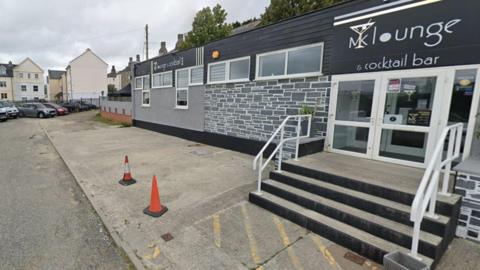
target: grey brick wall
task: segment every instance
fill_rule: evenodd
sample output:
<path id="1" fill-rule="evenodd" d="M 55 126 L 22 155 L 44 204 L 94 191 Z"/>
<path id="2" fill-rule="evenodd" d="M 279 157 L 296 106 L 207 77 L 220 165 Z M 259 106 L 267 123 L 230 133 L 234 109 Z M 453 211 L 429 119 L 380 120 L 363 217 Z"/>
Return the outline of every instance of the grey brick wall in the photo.
<path id="1" fill-rule="evenodd" d="M 324 138 L 326 134 L 326 129 L 328 109 L 328 99 L 331 84 L 328 76 L 314 77 L 260 81 L 244 83 L 207 85 L 205 93 L 205 131 L 261 141 L 267 141 L 287 115 L 295 115 L 299 113 L 299 109 L 304 105 L 315 108 L 316 112 L 312 122 L 312 133 L 314 137 Z M 291 123 L 286 128 L 286 136 L 295 136 L 296 123 Z"/>
<path id="2" fill-rule="evenodd" d="M 460 237 L 480 241 L 480 175 L 475 175 L 463 173 L 458 173 L 455 189 L 455 193 L 463 196 L 462 201 L 461 210 L 456 233 Z"/>

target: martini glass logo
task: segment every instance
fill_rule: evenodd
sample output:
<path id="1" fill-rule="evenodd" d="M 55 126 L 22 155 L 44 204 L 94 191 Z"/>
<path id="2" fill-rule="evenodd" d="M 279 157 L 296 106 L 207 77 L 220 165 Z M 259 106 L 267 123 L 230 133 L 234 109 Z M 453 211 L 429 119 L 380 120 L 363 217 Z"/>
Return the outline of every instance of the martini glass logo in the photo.
<path id="1" fill-rule="evenodd" d="M 357 39 L 355 41 L 352 37 L 350 40 L 350 47 L 353 45 L 355 49 L 359 49 L 364 48 L 367 44 L 365 40 L 366 36 L 368 35 L 363 35 L 376 23 L 371 21 L 371 18 L 367 23 L 351 26 L 350 27 L 353 31 L 357 33 L 358 35 Z"/>

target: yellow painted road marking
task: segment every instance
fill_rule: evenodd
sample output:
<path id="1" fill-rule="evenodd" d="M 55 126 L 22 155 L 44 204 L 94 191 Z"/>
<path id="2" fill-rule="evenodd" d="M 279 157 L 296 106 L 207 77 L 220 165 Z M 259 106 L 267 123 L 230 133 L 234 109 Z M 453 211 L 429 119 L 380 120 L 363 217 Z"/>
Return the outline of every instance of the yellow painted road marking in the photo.
<path id="1" fill-rule="evenodd" d="M 243 214 L 245 230 L 249 241 L 250 250 L 251 256 L 255 265 L 257 266 L 256 270 L 264 270 L 263 266 L 259 266 L 261 263 L 260 257 L 258 256 L 257 247 L 256 241 L 253 235 L 252 228 L 251 226 L 249 217 L 246 206 L 244 203 L 241 207 L 242 214 Z"/>
<path id="2" fill-rule="evenodd" d="M 303 268 L 300 262 L 293 249 L 290 245 L 290 241 L 288 235 L 287 235 L 283 224 L 280 219 L 276 216 L 273 216 L 273 220 L 282 239 L 285 248 L 286 246 L 287 248 L 287 252 L 293 265 L 294 265 L 295 269 L 299 270 L 303 270 Z"/>
<path id="3" fill-rule="evenodd" d="M 335 259 L 330 252 L 323 244 L 319 236 L 312 234 L 309 235 L 317 247 L 318 249 L 322 254 L 330 265 L 330 266 L 335 268 L 337 265 L 337 263 Z"/>
<path id="4" fill-rule="evenodd" d="M 220 248 L 221 246 L 221 229 L 220 218 L 219 214 L 214 214 L 213 217 L 213 223 L 214 241 L 216 246 Z"/>

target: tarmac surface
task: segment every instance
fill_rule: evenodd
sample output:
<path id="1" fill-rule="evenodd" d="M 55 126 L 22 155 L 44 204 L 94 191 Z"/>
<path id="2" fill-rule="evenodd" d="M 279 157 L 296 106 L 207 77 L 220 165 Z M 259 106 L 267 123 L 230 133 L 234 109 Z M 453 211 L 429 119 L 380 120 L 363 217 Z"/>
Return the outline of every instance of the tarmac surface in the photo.
<path id="1" fill-rule="evenodd" d="M 132 266 L 125 258 L 125 253 L 137 269 L 274 269 L 314 270 L 322 269 L 375 270 L 383 267 L 330 241 L 248 202 L 248 192 L 255 189 L 255 175 L 251 168 L 253 157 L 235 152 L 132 127 L 128 128 L 107 125 L 92 121 L 97 112 L 93 111 L 49 119 L 23 119 L 0 124 L 0 260 L 0 269 L 127 269 Z M 437 269 L 477 269 L 480 262 L 480 245 L 461 239 L 455 239 Z M 170 208 L 166 214 L 156 219 L 142 214 L 149 201 L 152 174 L 157 174 L 162 204 Z M 133 176 L 138 183 L 127 187 L 117 184 L 123 173 L 123 156 L 128 153 Z M 115 246 L 114 241 L 122 249 L 123 253 Z"/>
<path id="2" fill-rule="evenodd" d="M 39 123 L 50 120 L 24 118 L 0 123 L 0 270 L 21 269 L 133 269 L 133 266 L 120 248 L 115 245 L 100 219 L 45 134 Z"/>

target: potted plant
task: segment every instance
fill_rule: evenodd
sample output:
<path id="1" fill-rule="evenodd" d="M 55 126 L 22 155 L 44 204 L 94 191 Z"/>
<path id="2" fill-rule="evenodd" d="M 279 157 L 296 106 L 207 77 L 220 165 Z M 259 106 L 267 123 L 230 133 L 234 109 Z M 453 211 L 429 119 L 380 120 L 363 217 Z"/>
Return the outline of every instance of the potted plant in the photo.
<path id="1" fill-rule="evenodd" d="M 300 108 L 299 113 L 301 115 L 312 115 L 312 121 L 315 113 L 315 108 L 310 107 L 305 104 Z M 308 119 L 304 117 L 301 121 L 301 133 L 302 135 L 306 135 L 308 131 Z M 313 137 L 313 134 L 312 129 L 311 127 L 310 133 L 310 137 Z"/>

